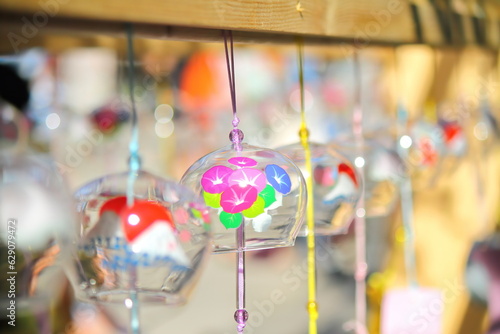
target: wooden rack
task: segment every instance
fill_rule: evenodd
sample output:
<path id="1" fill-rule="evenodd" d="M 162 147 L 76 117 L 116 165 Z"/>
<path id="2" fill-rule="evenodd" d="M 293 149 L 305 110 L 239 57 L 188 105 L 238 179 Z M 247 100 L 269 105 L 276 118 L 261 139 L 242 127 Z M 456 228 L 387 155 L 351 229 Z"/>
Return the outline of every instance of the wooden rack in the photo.
<path id="1" fill-rule="evenodd" d="M 371 45 L 421 43 L 438 46 L 460 46 L 473 44 L 494 49 L 500 46 L 500 0 L 473 1 L 469 0 L 450 1 L 446 0 L 358 0 L 352 1 L 330 0 L 129 0 L 0 0 L 0 50 L 4 53 L 32 46 L 39 33 L 58 33 L 123 34 L 123 23 L 132 22 L 140 36 L 161 39 L 205 41 L 221 41 L 221 30 L 232 30 L 236 41 L 246 43 L 292 43 L 299 34 L 308 44 L 321 44 L 344 43 L 346 47 L 359 48 Z"/>

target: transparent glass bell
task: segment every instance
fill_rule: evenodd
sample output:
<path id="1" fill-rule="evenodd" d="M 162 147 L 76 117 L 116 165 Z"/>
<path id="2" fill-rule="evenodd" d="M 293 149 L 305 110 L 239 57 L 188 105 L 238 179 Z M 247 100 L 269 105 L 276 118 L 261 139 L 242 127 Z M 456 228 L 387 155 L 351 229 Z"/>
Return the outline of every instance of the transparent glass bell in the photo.
<path id="1" fill-rule="evenodd" d="M 62 267 L 68 263 L 72 239 L 75 235 L 74 224 L 75 220 L 73 203 L 65 184 L 51 161 L 47 156 L 31 153 L 17 153 L 13 151 L 0 152 L 0 222 L 0 249 L 2 256 L 0 263 L 2 270 L 0 277 L 2 279 L 0 303 L 3 310 L 10 314 L 9 307 L 14 306 L 20 316 L 30 314 L 35 317 L 50 309 L 50 305 L 59 294 L 64 283 L 64 274 Z"/>
<path id="2" fill-rule="evenodd" d="M 236 229 L 244 223 L 244 251 L 264 249 L 279 247 L 292 246 L 303 222 L 307 197 L 305 183 L 299 168 L 288 158 L 276 151 L 240 143 L 242 150 L 236 150 L 231 144 L 202 157 L 189 168 L 181 179 L 181 183 L 189 187 L 202 196 L 211 213 L 215 217 L 213 226 L 214 242 L 214 252 L 232 252 L 238 249 L 235 234 Z"/>
<path id="3" fill-rule="evenodd" d="M 351 160 L 357 168 L 364 168 L 364 182 L 365 192 L 364 196 L 365 204 L 365 214 L 367 218 L 386 216 L 392 212 L 396 204 L 399 197 L 399 187 L 400 183 L 407 174 L 406 165 L 396 152 L 373 140 L 365 140 L 360 147 L 354 140 L 343 140 L 342 142 L 334 143 L 332 146 Z"/>
<path id="4" fill-rule="evenodd" d="M 309 194 L 309 200 L 314 200 L 315 235 L 333 235 L 345 233 L 353 219 L 357 203 L 361 195 L 362 187 L 362 180 L 352 163 L 345 157 L 326 145 L 315 143 L 309 143 L 311 154 L 313 181 L 313 190 L 314 194 Z M 300 142 L 278 148 L 277 150 L 290 158 L 301 170 L 305 178 L 309 176 L 306 168 L 305 151 L 303 146 Z M 304 236 L 308 234 L 307 224 L 304 224 L 302 229 L 300 235 Z"/>
<path id="5" fill-rule="evenodd" d="M 177 183 L 160 178 L 144 171 L 139 171 L 131 180 L 128 172 L 109 175 L 93 181 L 78 189 L 74 196 L 77 203 L 81 236 L 76 255 L 76 263 L 70 275 L 77 297 L 82 300 L 95 300 L 101 302 L 125 302 L 132 292 L 137 293 L 138 302 L 156 302 L 166 304 L 184 304 L 199 278 L 201 270 L 210 252 L 211 239 L 209 214 L 202 200 L 191 191 Z M 133 182 L 133 203 L 127 202 L 127 191 L 129 182 Z"/>

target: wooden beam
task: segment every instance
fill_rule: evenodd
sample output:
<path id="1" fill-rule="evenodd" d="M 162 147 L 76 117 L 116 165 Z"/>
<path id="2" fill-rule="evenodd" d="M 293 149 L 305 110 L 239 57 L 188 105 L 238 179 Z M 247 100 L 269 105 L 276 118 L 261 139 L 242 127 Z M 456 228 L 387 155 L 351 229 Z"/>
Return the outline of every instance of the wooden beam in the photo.
<path id="1" fill-rule="evenodd" d="M 10 45 L 19 48 L 35 39 L 38 34 L 56 31 L 74 33 L 78 31 L 94 34 L 122 34 L 124 22 L 134 23 L 139 33 L 146 37 L 165 39 L 176 39 L 200 41 L 221 41 L 221 30 L 233 30 L 237 42 L 256 43 L 292 43 L 297 35 L 302 35 L 307 43 L 316 44 L 343 43 L 352 50 L 376 44 L 407 44 L 421 42 L 434 45 L 451 44 L 445 37 L 443 28 L 451 25 L 445 20 L 449 15 L 426 0 L 421 0 L 411 3 L 407 0 L 358 0 L 352 1 L 328 0 L 140 0 L 0 0 L 0 20 L 3 26 L 0 47 L 3 51 Z M 484 25 L 493 31 L 485 38 L 491 47 L 498 47 L 498 15 L 500 4 L 493 0 L 489 0 L 485 6 L 491 13 Z M 476 43 L 470 37 L 472 33 L 467 30 L 467 43 Z M 419 40 L 418 29 L 423 34 Z"/>

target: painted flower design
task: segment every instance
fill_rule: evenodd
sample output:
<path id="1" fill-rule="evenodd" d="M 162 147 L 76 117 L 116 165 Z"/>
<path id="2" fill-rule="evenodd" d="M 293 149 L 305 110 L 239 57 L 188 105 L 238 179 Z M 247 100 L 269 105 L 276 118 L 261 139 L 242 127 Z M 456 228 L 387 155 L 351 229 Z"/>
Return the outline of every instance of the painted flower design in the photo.
<path id="1" fill-rule="evenodd" d="M 241 224 L 243 221 L 243 217 L 241 213 L 231 214 L 232 213 L 222 212 L 221 213 L 219 217 L 220 222 L 227 228 L 225 229 L 234 228 L 238 228 Z"/>
<path id="2" fill-rule="evenodd" d="M 271 224 L 272 220 L 272 216 L 266 213 L 264 213 L 252 219 L 252 225 L 256 232 L 263 232 L 267 230 Z"/>
<path id="3" fill-rule="evenodd" d="M 459 137 L 461 135 L 462 131 L 461 127 L 457 124 L 450 123 L 452 124 L 446 124 L 443 126 L 445 143 L 446 142 L 448 144 Z"/>
<path id="4" fill-rule="evenodd" d="M 256 188 L 251 186 L 241 187 L 238 185 L 233 185 L 228 188 L 222 193 L 221 198 L 221 206 L 224 211 L 228 213 L 238 213 L 251 207 L 257 198 L 258 193 Z"/>
<path id="5" fill-rule="evenodd" d="M 358 182 L 355 171 L 354 170 L 352 167 L 344 163 L 340 163 L 338 167 L 338 170 L 339 174 L 345 173 L 349 177 L 356 187 L 358 186 Z"/>
<path id="6" fill-rule="evenodd" d="M 175 229 L 171 213 L 168 209 L 157 203 L 144 200 L 136 200 L 132 206 L 123 208 L 120 214 L 123 230 L 126 238 L 128 242 L 132 242 L 148 229 L 155 222 L 161 222 L 169 224 L 172 229 Z"/>
<path id="7" fill-rule="evenodd" d="M 333 188 L 322 199 L 324 204 L 332 205 L 338 202 L 343 199 L 346 199 L 356 193 L 357 185 L 354 181 L 353 177 L 349 173 L 345 172 L 341 172 L 338 177 Z"/>
<path id="8" fill-rule="evenodd" d="M 422 158 L 422 164 L 427 166 L 431 166 L 437 163 L 438 154 L 432 142 L 429 138 L 426 137 L 421 139 L 418 146 L 421 152 Z"/>
<path id="9" fill-rule="evenodd" d="M 265 172 L 266 176 L 269 183 L 279 192 L 285 195 L 291 191 L 291 181 L 289 176 L 286 171 L 282 168 L 274 164 L 266 165 Z"/>
<path id="10" fill-rule="evenodd" d="M 239 167 L 253 167 L 257 165 L 257 161 L 256 161 L 253 159 L 245 157 L 233 157 L 228 160 L 228 162 Z"/>
<path id="11" fill-rule="evenodd" d="M 215 165 L 217 166 L 212 167 L 205 172 L 202 177 L 201 182 L 202 188 L 207 192 L 213 194 L 220 193 L 227 189 L 229 185 L 228 180 L 229 177 L 233 171 L 231 168 L 225 166 L 219 165 Z"/>
<path id="12" fill-rule="evenodd" d="M 322 186 L 332 186 L 335 184 L 335 180 L 337 176 L 337 170 L 331 167 L 332 166 L 327 166 L 317 165 L 314 169 L 313 174 L 315 183 Z"/>
<path id="13" fill-rule="evenodd" d="M 280 166 L 273 164 L 267 165 L 264 171 L 257 168 L 258 162 L 252 158 L 244 157 L 232 157 L 226 161 L 238 168 L 234 169 L 223 165 L 216 165 L 210 168 L 202 175 L 201 181 L 203 199 L 206 205 L 217 210 L 220 222 L 226 229 L 238 228 L 247 218 L 252 220 L 255 231 L 262 232 L 268 228 L 272 221 L 272 217 L 268 210 L 274 210 L 282 205 L 282 197 L 291 191 L 291 179 L 287 172 Z"/>
<path id="14" fill-rule="evenodd" d="M 249 186 L 256 188 L 257 192 L 261 191 L 265 188 L 266 184 L 266 177 L 263 172 L 257 169 L 249 168 L 243 168 L 234 171 L 228 178 L 229 184 L 231 186 L 237 185 L 243 188 Z"/>

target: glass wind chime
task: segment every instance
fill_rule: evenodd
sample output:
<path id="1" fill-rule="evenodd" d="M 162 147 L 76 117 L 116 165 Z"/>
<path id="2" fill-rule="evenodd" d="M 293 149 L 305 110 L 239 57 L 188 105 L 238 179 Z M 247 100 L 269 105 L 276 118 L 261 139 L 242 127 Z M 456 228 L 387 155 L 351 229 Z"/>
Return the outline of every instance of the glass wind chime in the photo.
<path id="1" fill-rule="evenodd" d="M 464 133 L 459 123 L 440 120 L 439 111 L 440 107 L 438 103 L 436 91 L 438 86 L 438 80 L 442 80 L 446 81 L 445 78 L 440 76 L 438 72 L 438 51 L 434 48 L 431 52 L 433 73 L 434 76 L 429 93 L 421 109 L 420 117 L 412 121 L 407 113 L 406 106 L 401 105 L 402 116 L 407 118 L 407 122 L 410 127 L 409 136 L 411 144 L 408 148 L 410 166 L 415 172 L 415 181 L 412 187 L 418 190 L 423 190 L 431 188 L 435 185 L 438 178 L 443 171 L 444 156 L 455 151 L 456 155 L 465 153 L 465 138 Z"/>
<path id="2" fill-rule="evenodd" d="M 333 146 L 352 161 L 363 180 L 362 197 L 358 203 L 354 220 L 354 225 L 356 255 L 355 266 L 356 296 L 355 306 L 356 310 L 356 320 L 345 325 L 346 329 L 353 330 L 357 333 L 367 333 L 366 322 L 366 278 L 369 271 L 366 254 L 366 219 L 386 217 L 392 213 L 397 203 L 399 192 L 399 187 L 406 174 L 404 162 L 395 151 L 383 144 L 384 138 L 373 138 L 369 140 L 365 138 L 363 125 L 362 89 L 363 85 L 361 65 L 358 53 L 355 53 L 353 59 L 354 87 L 354 104 L 352 116 L 352 137 L 343 140 L 339 143 L 332 143 Z"/>
<path id="3" fill-rule="evenodd" d="M 190 167 L 181 179 L 181 183 L 193 189 L 202 196 L 214 219 L 213 230 L 214 236 L 213 253 L 237 252 L 237 291 L 235 319 L 238 333 L 243 333 L 249 314 L 245 308 L 245 251 L 292 246 L 303 222 L 307 196 L 304 179 L 299 169 L 290 159 L 276 151 L 243 144 L 244 134 L 238 127 L 240 122 L 237 116 L 233 40 L 231 32 L 223 32 L 233 116 L 232 124 L 233 128 L 229 133 L 230 144 L 201 158 Z"/>
<path id="4" fill-rule="evenodd" d="M 306 119 L 304 85 L 303 42 L 300 38 L 297 42 L 301 114 L 301 123 L 299 131 L 300 142 L 279 148 L 278 150 L 291 158 L 300 168 L 306 180 L 309 199 L 307 207 L 307 222 L 301 231 L 300 236 L 305 236 L 307 240 L 308 282 L 308 297 L 307 308 L 309 315 L 309 334 L 317 334 L 318 309 L 316 292 L 316 249 L 315 236 L 335 235 L 345 233 L 352 220 L 356 206 L 362 192 L 362 179 L 356 171 L 350 161 L 326 145 L 310 142 Z"/>
<path id="5" fill-rule="evenodd" d="M 188 189 L 174 182 L 157 177 L 141 169 L 141 162 L 139 154 L 139 140 L 138 119 L 134 96 L 134 58 L 132 25 L 127 25 L 129 80 L 129 89 L 132 112 L 132 132 L 129 147 L 128 172 L 108 175 L 88 183 L 76 191 L 74 196 L 76 200 L 81 234 L 75 265 L 69 274 L 78 299 L 102 303 L 117 303 L 123 305 L 130 310 L 130 329 L 133 334 L 141 333 L 141 326 L 139 320 L 139 304 L 144 303 L 157 303 L 161 305 L 176 305 L 184 303 L 199 277 L 199 273 L 210 252 L 210 217 L 203 200 Z"/>
<path id="6" fill-rule="evenodd" d="M 64 278 L 63 271 L 52 269 L 58 266 L 65 268 L 70 260 L 72 243 L 75 232 L 73 204 L 66 185 L 58 172 L 52 159 L 46 155 L 30 151 L 28 147 L 28 122 L 23 116 L 9 106 L 4 109 L 0 107 L 0 123 L 7 118 L 12 111 L 12 119 L 16 127 L 17 137 L 13 146 L 7 143 L 4 132 L 0 138 L 0 221 L 0 250 L 3 254 L 0 265 L 3 270 L 2 279 L 5 294 L 0 297 L 0 304 L 5 312 L 5 325 L 15 327 L 21 320 L 24 330 L 45 334 L 54 332 L 50 319 L 50 309 L 55 297 L 60 293 Z M 34 323 L 36 328 L 31 328 L 29 322 Z"/>
<path id="7" fill-rule="evenodd" d="M 415 325 L 408 321 L 418 310 L 428 306 L 434 300 L 440 300 L 440 292 L 438 289 L 422 287 L 419 284 L 417 276 L 415 242 L 415 232 L 413 218 L 413 190 L 411 175 L 409 175 L 400 182 L 400 200 L 402 216 L 402 222 L 404 234 L 404 256 L 406 276 L 408 287 L 393 289 L 385 292 L 382 302 L 380 329 L 381 333 L 393 334 L 410 331 L 411 332 L 415 331 Z M 408 164 L 411 152 L 412 140 L 407 131 L 408 114 L 402 102 L 398 100 L 397 113 L 397 151 L 401 158 Z M 438 316 L 431 319 L 426 325 L 425 332 L 435 334 L 441 333 L 441 317 Z M 395 49 L 394 54 L 395 63 L 397 66 L 397 55 Z M 400 71 L 396 65 L 396 72 Z"/>

